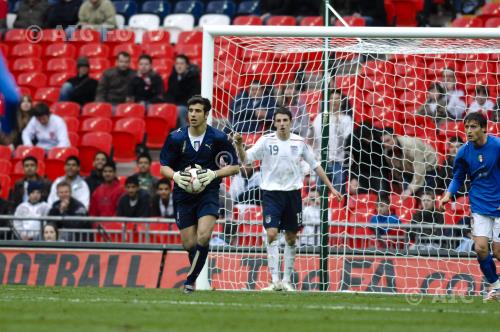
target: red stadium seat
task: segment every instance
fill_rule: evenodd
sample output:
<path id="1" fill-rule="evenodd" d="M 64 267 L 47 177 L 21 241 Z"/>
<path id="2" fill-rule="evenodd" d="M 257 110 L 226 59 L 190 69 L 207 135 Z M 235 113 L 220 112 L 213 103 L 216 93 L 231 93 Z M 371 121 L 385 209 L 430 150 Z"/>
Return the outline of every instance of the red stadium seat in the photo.
<path id="1" fill-rule="evenodd" d="M 76 61 L 72 58 L 55 58 L 49 60 L 46 65 L 46 71 L 49 72 L 65 72 L 69 73 L 76 74 Z"/>
<path id="2" fill-rule="evenodd" d="M 66 124 L 68 132 L 78 132 L 80 125 L 78 118 L 74 117 L 63 117 L 64 120 Z"/>
<path id="3" fill-rule="evenodd" d="M 40 45 L 31 43 L 22 43 L 18 44 L 15 44 L 11 50 L 10 56 L 14 58 L 31 57 L 33 57 L 40 58 L 42 54 L 42 49 Z"/>
<path id="4" fill-rule="evenodd" d="M 464 125 L 462 121 L 445 121 L 439 128 L 439 136 L 441 140 L 445 141 L 449 138 L 457 136 L 461 138 L 462 138 L 463 141 L 466 141 L 466 136 L 464 128 Z"/>
<path id="5" fill-rule="evenodd" d="M 161 58 L 172 59 L 174 56 L 174 48 L 169 44 L 143 44 L 142 47 L 144 53 L 149 55 L 153 58 Z"/>
<path id="6" fill-rule="evenodd" d="M 90 132 L 83 135 L 81 141 L 80 145 L 78 146 L 79 152 L 79 157 L 81 161 L 81 174 L 84 176 L 88 176 L 93 168 L 93 161 L 96 153 L 101 151 L 106 153 L 106 154 L 110 155 L 112 147 L 112 138 L 111 134 L 102 132 Z"/>
<path id="7" fill-rule="evenodd" d="M 9 53 L 9 47 L 5 44 L 1 44 L 0 42 L 0 51 L 4 57 L 5 58 L 7 58 Z"/>
<path id="8" fill-rule="evenodd" d="M 266 25 L 273 26 L 295 26 L 296 24 L 296 20 L 294 16 L 277 15 L 275 16 L 271 16 L 267 19 L 266 24 Z"/>
<path id="9" fill-rule="evenodd" d="M 4 199 L 7 199 L 8 197 L 11 185 L 11 179 L 9 175 L 4 174 L 0 174 L 0 186 L 1 188 L 0 197 Z"/>
<path id="10" fill-rule="evenodd" d="M 350 210 L 357 211 L 367 211 L 376 209 L 377 195 L 375 194 L 359 194 L 357 195 L 351 195 L 349 198 L 348 203 L 348 207 Z"/>
<path id="11" fill-rule="evenodd" d="M 9 146 L 1 145 L 0 146 L 0 159 L 3 159 L 10 160 L 12 156 L 12 151 L 10 147 Z"/>
<path id="12" fill-rule="evenodd" d="M 45 150 L 42 148 L 35 146 L 29 146 L 19 145 L 15 150 L 13 160 L 14 158 L 14 163 L 18 161 L 23 159 L 28 156 L 32 156 L 36 158 L 39 161 L 43 161 L 45 157 Z"/>
<path id="13" fill-rule="evenodd" d="M 145 118 L 145 123 L 147 135 L 146 146 L 152 149 L 160 149 L 163 145 L 171 129 L 176 127 L 170 127 L 167 120 L 162 117 L 153 116 L 149 116 Z"/>
<path id="14" fill-rule="evenodd" d="M 159 104 L 153 104 L 149 105 L 147 112 L 147 117 L 160 117 L 166 120 L 171 128 L 175 127 L 177 120 L 177 107 L 175 104 L 165 103 Z"/>
<path id="15" fill-rule="evenodd" d="M 99 57 L 104 58 L 110 57 L 109 56 L 110 51 L 108 46 L 104 44 L 98 43 L 90 43 L 82 46 L 81 47 L 79 52 L 79 56 L 85 56 L 89 58 L 95 58 Z"/>
<path id="16" fill-rule="evenodd" d="M 21 58 L 14 60 L 12 67 L 12 71 L 17 72 L 41 72 L 42 70 L 43 65 L 42 61 L 38 58 Z"/>
<path id="17" fill-rule="evenodd" d="M 74 156 L 78 157 L 79 156 L 79 152 L 77 148 L 75 147 L 57 147 L 49 150 L 47 154 L 47 159 L 66 161 L 67 157 Z"/>
<path id="18" fill-rule="evenodd" d="M 132 118 L 123 118 L 118 120 L 115 124 L 113 133 L 121 131 L 131 133 L 135 135 L 136 143 L 137 145 L 143 141 L 145 130 L 145 123 L 144 119 L 131 117 Z M 115 148 L 116 150 L 116 144 L 114 144 Z"/>
<path id="19" fill-rule="evenodd" d="M 133 59 L 137 58 L 142 54 L 142 50 L 140 45 L 135 44 L 131 43 L 122 43 L 124 44 L 119 44 L 113 48 L 113 52 L 111 56 L 116 57 L 118 53 L 124 51 L 130 54 L 130 55 Z"/>
<path id="20" fill-rule="evenodd" d="M 112 134 L 113 138 L 114 152 L 114 159 L 118 162 L 130 162 L 135 160 L 136 158 L 135 150 L 136 146 L 136 137 L 133 133 L 125 131 L 114 131 Z"/>
<path id="21" fill-rule="evenodd" d="M 67 43 L 56 43 L 50 45 L 45 49 L 44 56 L 48 58 L 75 58 L 76 54 L 76 48 L 74 45 Z"/>
<path id="22" fill-rule="evenodd" d="M 165 82 L 167 85 L 168 77 L 171 73 L 173 69 L 174 62 L 173 59 L 158 58 L 154 58 L 153 60 L 153 64 L 152 65 L 155 70 L 161 74 L 166 74 L 167 78 Z"/>
<path id="23" fill-rule="evenodd" d="M 52 103 L 56 102 L 59 98 L 59 88 L 53 87 L 46 87 L 44 88 L 38 88 L 36 91 L 33 99 L 36 101 L 42 101 L 46 103 L 50 106 Z"/>
<path id="24" fill-rule="evenodd" d="M 324 26 L 324 20 L 322 16 L 306 16 L 301 19 L 300 24 L 302 26 Z"/>
<path id="25" fill-rule="evenodd" d="M 27 38 L 27 30 L 21 29 L 9 29 L 11 30 L 7 30 L 5 34 L 4 41 L 7 45 L 12 46 L 16 45 L 17 44 L 25 43 L 29 42 L 29 38 Z"/>
<path id="26" fill-rule="evenodd" d="M 68 136 L 70 143 L 71 146 L 77 146 L 79 143 L 79 137 L 78 133 L 74 132 L 68 132 Z"/>
<path id="27" fill-rule="evenodd" d="M 187 56 L 190 60 L 200 57 L 202 53 L 202 46 L 199 44 L 177 44 L 174 49 L 175 49 L 175 54 L 180 55 L 178 54 L 183 54 Z"/>
<path id="28" fill-rule="evenodd" d="M 483 22 L 480 18 L 472 17 L 468 17 L 462 16 L 464 17 L 459 17 L 452 21 L 451 27 L 461 28 L 478 27 L 483 27 Z"/>
<path id="29" fill-rule="evenodd" d="M 98 58 L 91 58 L 89 59 L 90 69 L 91 73 L 101 73 L 107 69 L 111 67 L 110 61 L 106 58 L 102 58 L 96 57 Z"/>
<path id="30" fill-rule="evenodd" d="M 143 104 L 135 103 L 124 103 L 117 105 L 115 114 L 114 118 L 118 119 L 119 118 L 128 117 L 143 118 L 145 114 L 145 108 Z"/>
<path id="31" fill-rule="evenodd" d="M 81 116 L 86 118 L 93 117 L 104 117 L 111 118 L 112 114 L 112 110 L 113 106 L 109 103 L 101 102 L 94 102 L 92 103 L 88 103 L 83 106 Z"/>
<path id="32" fill-rule="evenodd" d="M 107 30 L 106 35 L 105 44 L 109 46 L 113 49 L 116 46 L 120 44 L 133 44 L 135 41 L 135 34 L 133 30 L 123 29 L 115 29 L 113 30 Z"/>
<path id="33" fill-rule="evenodd" d="M 24 175 L 24 170 L 22 160 L 18 160 L 16 159 L 14 164 L 14 168 L 11 174 L 12 178 L 16 178 L 16 180 L 23 177 Z M 39 159 L 38 162 L 37 174 L 44 177 L 46 168 L 44 160 Z"/>
<path id="34" fill-rule="evenodd" d="M 343 17 L 344 20 L 347 24 L 347 26 L 365 26 L 366 24 L 365 20 L 363 17 L 357 16 L 347 16 Z M 335 23 L 336 26 L 344 26 L 344 24 L 339 20 L 338 19 Z"/>
<path id="35" fill-rule="evenodd" d="M 65 148 L 54 148 L 49 151 L 45 163 L 46 169 L 45 173 L 46 177 L 53 181 L 57 178 L 65 174 L 64 167 L 66 159 L 71 156 L 75 156 L 78 157 L 79 153 L 78 149 L 74 147 L 69 147 Z"/>
<path id="36" fill-rule="evenodd" d="M 161 165 L 159 161 L 153 161 L 151 164 L 151 174 L 156 177 L 159 178 L 163 177 L 162 176 L 160 169 L 161 169 Z"/>
<path id="37" fill-rule="evenodd" d="M 78 118 L 80 114 L 80 106 L 78 103 L 72 102 L 55 102 L 55 103 L 51 105 L 50 110 L 52 113 L 58 115 L 62 117 L 71 117 Z"/>
<path id="38" fill-rule="evenodd" d="M 0 174 L 10 174 L 12 167 L 12 165 L 10 161 L 6 159 L 0 159 Z"/>
<path id="39" fill-rule="evenodd" d="M 146 44 L 165 44 L 170 45 L 170 33 L 166 30 L 154 30 L 150 31 L 145 31 L 143 35 L 142 42 L 143 46 Z"/>
<path id="40" fill-rule="evenodd" d="M 67 38 L 66 37 L 66 32 L 62 29 L 45 29 L 42 31 L 41 38 L 41 44 L 44 46 L 57 43 L 62 43 L 66 42 Z"/>
<path id="41" fill-rule="evenodd" d="M 390 1 L 385 1 L 384 3 L 388 19 L 390 17 L 389 25 L 393 25 L 393 19 L 396 26 L 417 26 L 417 14 L 421 9 L 423 4 L 423 0 L 394 0 Z"/>
<path id="42" fill-rule="evenodd" d="M 177 44 L 195 44 L 200 45 L 202 44 L 203 36 L 203 32 L 201 31 L 196 30 L 192 30 L 190 31 L 182 31 L 179 35 Z"/>
<path id="43" fill-rule="evenodd" d="M 49 79 L 48 85 L 52 87 L 60 87 L 69 79 L 74 76 L 72 73 L 64 72 L 56 72 L 51 75 Z"/>
<path id="44" fill-rule="evenodd" d="M 262 25 L 262 20 L 259 16 L 251 15 L 242 15 L 244 16 L 239 16 L 234 19 L 233 24 L 234 25 Z"/>
<path id="45" fill-rule="evenodd" d="M 71 43 L 75 45 L 78 49 L 79 48 L 87 44 L 89 44 L 100 43 L 101 33 L 98 31 L 90 29 L 82 29 L 78 30 L 75 30 L 72 35 L 70 39 Z"/>
<path id="46" fill-rule="evenodd" d="M 489 28 L 496 28 L 500 27 L 500 17 L 494 17 L 487 19 L 484 25 L 484 27 Z"/>
<path id="47" fill-rule="evenodd" d="M 80 132 L 82 133 L 98 131 L 101 132 L 111 132 L 112 130 L 113 124 L 110 118 L 106 117 L 92 117 L 86 119 L 81 123 Z"/>
<path id="48" fill-rule="evenodd" d="M 17 77 L 17 82 L 19 86 L 23 86 L 29 88 L 32 93 L 38 88 L 41 88 L 46 86 L 47 82 L 47 78 L 45 74 L 38 72 L 26 72 L 19 74 Z"/>

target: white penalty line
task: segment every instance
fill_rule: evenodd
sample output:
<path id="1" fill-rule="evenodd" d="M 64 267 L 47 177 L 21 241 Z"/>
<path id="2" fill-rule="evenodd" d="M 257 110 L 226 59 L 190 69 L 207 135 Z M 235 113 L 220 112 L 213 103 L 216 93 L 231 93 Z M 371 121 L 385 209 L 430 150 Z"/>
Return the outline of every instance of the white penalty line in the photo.
<path id="1" fill-rule="evenodd" d="M 93 299 L 72 298 L 48 297 L 0 296 L 0 302 L 24 301 L 29 302 L 53 302 L 86 303 L 118 303 L 122 304 L 167 305 L 200 306 L 238 308 L 246 308 L 253 309 L 257 308 L 268 309 L 284 309 L 288 310 L 292 309 L 301 310 L 305 309 L 312 310 L 339 311 L 355 311 L 378 312 L 408 312 L 431 313 L 468 314 L 479 314 L 483 315 L 494 314 L 494 312 L 486 310 L 468 310 L 444 308 L 442 307 L 434 309 L 430 308 L 418 308 L 418 304 L 410 307 L 391 307 L 377 306 L 355 305 L 305 305 L 283 304 L 267 304 L 261 303 L 255 304 L 228 302 L 230 303 L 206 301 L 163 300 L 149 300 L 106 298 L 91 298 Z"/>

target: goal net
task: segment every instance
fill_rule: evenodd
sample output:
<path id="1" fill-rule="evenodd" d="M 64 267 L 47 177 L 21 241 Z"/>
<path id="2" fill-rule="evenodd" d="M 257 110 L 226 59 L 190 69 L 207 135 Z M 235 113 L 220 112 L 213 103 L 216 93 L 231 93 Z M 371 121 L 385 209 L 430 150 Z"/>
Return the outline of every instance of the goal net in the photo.
<path id="1" fill-rule="evenodd" d="M 499 134 L 498 93 L 500 34 L 489 29 L 462 31 L 447 29 L 392 29 L 277 27 L 232 27 L 225 30 L 220 27 L 207 27 L 204 35 L 203 94 L 213 100 L 212 123 L 224 131 L 242 133 L 247 148 L 272 127 L 272 113 L 277 106 L 287 107 L 294 115 L 292 131 L 301 136 L 311 145 L 336 188 L 345 195 L 341 203 L 328 197 L 313 171 L 304 163 L 303 214 L 304 227 L 297 241 L 297 256 L 292 281 L 299 290 L 357 291 L 398 293 L 479 294 L 485 287 L 475 256 L 471 251 L 470 219 L 466 184 L 442 213 L 436 209 L 436 200 L 445 190 L 451 178 L 455 150 L 466 140 L 461 120 L 469 112 L 483 112 L 489 119 L 489 132 Z M 258 188 L 260 182 L 259 163 L 224 183 L 221 193 L 224 203 L 223 219 L 219 220 L 212 243 L 208 267 L 208 281 L 216 289 L 259 289 L 268 285 L 271 276 L 268 271 L 262 211 Z M 279 241 L 283 252 L 284 236 Z"/>

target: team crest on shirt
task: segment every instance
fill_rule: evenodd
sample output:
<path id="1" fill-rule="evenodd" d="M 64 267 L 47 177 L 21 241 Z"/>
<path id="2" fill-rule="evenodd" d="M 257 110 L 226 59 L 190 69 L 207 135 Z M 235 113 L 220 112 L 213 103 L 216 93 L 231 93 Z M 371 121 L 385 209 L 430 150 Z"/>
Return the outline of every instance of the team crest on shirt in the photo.
<path id="1" fill-rule="evenodd" d="M 291 151 L 292 155 L 296 155 L 294 156 L 298 155 L 298 149 L 299 151 L 298 146 L 291 146 Z"/>
<path id="2" fill-rule="evenodd" d="M 481 153 L 479 156 L 478 154 L 478 159 L 480 163 L 482 163 L 484 159 L 483 160 L 483 156 Z"/>
<path id="3" fill-rule="evenodd" d="M 267 215 L 265 219 L 265 223 L 267 224 L 271 223 L 271 216 L 269 215 Z"/>

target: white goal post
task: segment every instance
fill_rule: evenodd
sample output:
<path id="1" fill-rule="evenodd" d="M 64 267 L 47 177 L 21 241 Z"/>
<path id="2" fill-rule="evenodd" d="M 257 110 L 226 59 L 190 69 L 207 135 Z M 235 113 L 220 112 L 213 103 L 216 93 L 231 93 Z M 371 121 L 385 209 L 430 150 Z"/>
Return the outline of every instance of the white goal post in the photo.
<path id="1" fill-rule="evenodd" d="M 346 197 L 343 203 L 335 205 L 321 189 L 320 221 L 309 235 L 315 242 L 302 241 L 297 254 L 294 282 L 297 288 L 304 290 L 361 291 L 396 293 L 445 293 L 462 292 L 476 296 L 483 290 L 484 284 L 473 253 L 456 249 L 465 225 L 457 223 L 468 214 L 465 197 L 454 201 L 452 211 L 443 215 L 443 224 L 435 226 L 433 222 L 424 222 L 415 229 L 414 216 L 425 209 L 420 196 L 427 193 L 427 177 L 432 175 L 435 181 L 445 182 L 438 171 L 446 165 L 448 138 L 462 135 L 460 121 L 475 101 L 477 88 L 483 85 L 491 102 L 498 102 L 500 95 L 498 80 L 500 76 L 500 29 L 484 28 L 316 27 L 294 26 L 232 26 L 205 26 L 203 30 L 202 79 L 201 95 L 212 101 L 213 109 L 208 120 L 228 132 L 246 128 L 246 144 L 251 145 L 269 127 L 263 124 L 264 119 L 256 116 L 254 120 L 238 118 L 232 113 L 238 98 L 256 82 L 275 99 L 276 104 L 267 104 L 269 112 L 283 100 L 290 83 L 294 86 L 290 103 L 298 100 L 307 112 L 299 115 L 307 117 L 307 139 L 314 142 L 310 135 L 315 117 L 321 119 L 321 133 L 317 150 L 323 166 L 330 165 L 329 144 L 332 93 L 339 93 L 345 98 L 351 123 L 347 132 L 345 160 L 341 161 L 342 186 Z M 197 284 L 198 289 L 259 289 L 266 285 L 268 277 L 262 234 L 262 213 L 259 207 L 236 204 L 226 197 L 225 218 L 219 221 L 214 234 L 226 242 L 212 245 L 207 265 Z M 390 179 L 383 175 L 376 175 L 389 182 L 387 195 L 391 208 L 400 220 L 396 231 L 383 223 L 376 226 L 386 227 L 381 237 L 378 228 L 370 227 L 371 216 L 379 213 L 378 205 L 381 201 L 381 187 L 368 187 L 355 193 L 348 185 L 355 175 L 353 155 L 359 152 L 353 144 L 354 132 L 365 127 L 370 122 L 370 130 L 392 127 L 395 134 L 421 140 L 435 156 L 432 162 L 426 157 L 423 177 L 426 182 L 410 193 L 411 204 L 393 201 L 415 182 L 418 161 L 412 159 L 414 174 L 405 169 L 399 176 L 394 174 L 395 164 L 389 165 Z M 451 71 L 451 76 L 462 94 L 457 97 L 462 110 L 452 111 L 449 99 L 442 105 L 429 97 L 446 69 Z M 314 185 L 314 176 L 305 171 L 308 181 L 303 196 L 305 205 L 310 203 L 308 193 Z M 500 134 L 500 127 L 491 117 L 490 122 L 495 134 Z M 435 184 L 431 187 L 433 200 L 440 194 Z M 390 159 L 380 153 L 379 157 L 384 164 Z M 369 183 L 371 174 L 363 174 Z M 245 121 L 256 121 L 247 127 Z M 410 153 L 420 152 L 416 146 Z M 441 91 L 444 100 L 448 91 Z M 407 161 L 405 154 L 400 163 Z M 387 244 L 379 246 L 381 240 Z"/>

